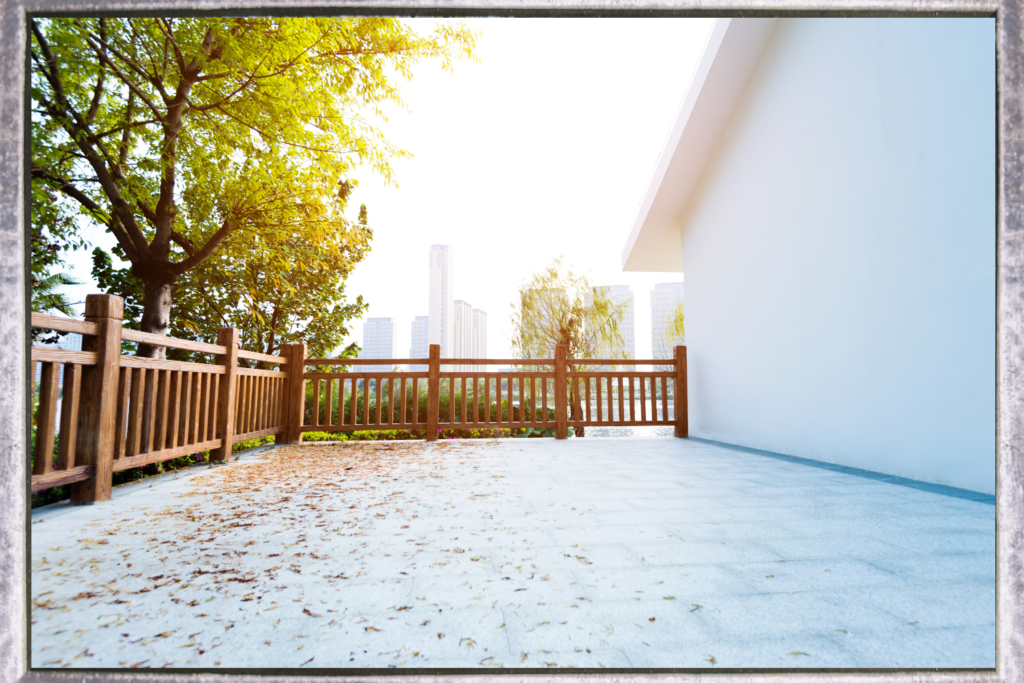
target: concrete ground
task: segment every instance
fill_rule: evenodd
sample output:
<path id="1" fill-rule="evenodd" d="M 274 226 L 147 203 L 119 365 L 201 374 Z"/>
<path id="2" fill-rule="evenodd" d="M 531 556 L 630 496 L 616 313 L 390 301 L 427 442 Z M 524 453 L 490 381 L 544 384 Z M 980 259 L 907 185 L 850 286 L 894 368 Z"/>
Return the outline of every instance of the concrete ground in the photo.
<path id="1" fill-rule="evenodd" d="M 117 488 L 113 501 L 80 508 L 61 503 L 32 513 L 31 662 L 33 667 L 319 668 L 460 667 L 700 668 L 705 667 L 994 667 L 995 633 L 994 505 L 689 440 L 583 438 L 557 442 L 551 439 L 317 444 L 272 448 L 223 466 L 205 467 Z"/>

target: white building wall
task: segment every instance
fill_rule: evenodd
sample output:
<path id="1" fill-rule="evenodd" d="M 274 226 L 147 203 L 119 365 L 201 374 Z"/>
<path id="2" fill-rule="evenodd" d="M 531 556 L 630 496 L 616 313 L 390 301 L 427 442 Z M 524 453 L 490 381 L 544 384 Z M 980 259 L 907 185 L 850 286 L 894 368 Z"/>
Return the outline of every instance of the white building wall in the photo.
<path id="1" fill-rule="evenodd" d="M 394 319 L 389 317 L 379 317 L 377 318 L 368 318 L 364 321 L 363 334 L 363 344 L 359 357 L 372 359 L 379 358 L 394 359 Z M 359 371 L 366 372 L 389 372 L 392 368 L 391 364 L 379 365 L 356 366 Z"/>
<path id="2" fill-rule="evenodd" d="M 453 344 L 453 287 L 454 269 L 452 248 L 448 245 L 432 245 L 430 253 L 429 280 L 429 321 L 428 344 L 439 344 L 442 358 L 452 358 Z"/>
<path id="3" fill-rule="evenodd" d="M 428 334 L 429 324 L 429 316 L 416 316 L 413 321 L 411 327 L 409 358 L 429 358 Z M 408 369 L 412 372 L 419 372 L 428 370 L 427 365 L 410 365 Z"/>
<path id="4" fill-rule="evenodd" d="M 690 427 L 691 435 L 989 493 L 995 492 L 995 28 L 994 19 L 787 19 L 779 20 L 697 184 L 682 219 L 682 254 L 686 280 Z"/>

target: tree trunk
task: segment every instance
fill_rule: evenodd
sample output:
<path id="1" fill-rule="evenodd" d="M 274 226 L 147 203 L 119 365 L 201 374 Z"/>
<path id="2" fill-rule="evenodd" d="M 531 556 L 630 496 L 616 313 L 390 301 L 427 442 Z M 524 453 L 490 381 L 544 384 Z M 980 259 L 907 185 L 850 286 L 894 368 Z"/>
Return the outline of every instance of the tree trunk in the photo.
<path id="1" fill-rule="evenodd" d="M 173 279 L 149 276 L 143 278 L 144 284 L 144 304 L 143 313 L 140 325 L 143 332 L 166 336 L 169 331 L 169 316 L 173 300 Z M 166 348 L 147 344 L 139 344 L 136 355 L 143 358 L 166 359 Z"/>

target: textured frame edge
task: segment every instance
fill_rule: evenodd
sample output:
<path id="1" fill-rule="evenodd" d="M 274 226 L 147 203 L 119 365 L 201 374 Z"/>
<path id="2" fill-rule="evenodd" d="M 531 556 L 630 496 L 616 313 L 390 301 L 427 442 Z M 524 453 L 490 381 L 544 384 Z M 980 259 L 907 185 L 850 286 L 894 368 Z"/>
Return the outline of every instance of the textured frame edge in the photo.
<path id="1" fill-rule="evenodd" d="M 0 194 L 9 210 L 0 215 L 0 338 L 6 351 L 0 355 L 0 682 L 141 681 L 152 673 L 28 672 L 28 597 L 26 581 L 28 543 L 27 398 L 25 389 L 29 360 L 27 325 L 26 157 L 28 141 L 25 134 L 26 18 L 29 13 L 117 10 L 278 10 L 363 8 L 454 11 L 465 9 L 509 9 L 519 12 L 601 10 L 690 10 L 703 13 L 722 11 L 844 11 L 996 13 L 998 146 L 997 153 L 997 287 L 996 372 L 997 376 L 996 561 L 996 671 L 707 674 L 571 674 L 556 677 L 612 681 L 695 680 L 713 675 L 716 681 L 762 683 L 793 677 L 819 681 L 892 680 L 944 683 L 1024 681 L 1024 463 L 1019 456 L 1024 450 L 1024 187 L 1024 29 L 1021 4 L 1010 0 L 896 0 L 892 2 L 845 0 L 829 3 L 808 1 L 722 0 L 708 6 L 697 0 L 516 2 L 484 0 L 446 2 L 430 0 L 378 0 L 364 3 L 284 0 L 158 0 L 98 2 L 94 0 L 7 0 L 0 18 L 0 62 L 3 66 L 0 93 Z M 323 677 L 270 674 L 171 673 L 161 677 L 169 683 L 231 680 L 242 681 L 315 681 Z M 484 674 L 386 675 L 338 675 L 334 680 L 425 681 L 453 679 L 468 683 L 495 679 Z M 526 679 L 556 678 L 532 674 L 518 674 Z"/>

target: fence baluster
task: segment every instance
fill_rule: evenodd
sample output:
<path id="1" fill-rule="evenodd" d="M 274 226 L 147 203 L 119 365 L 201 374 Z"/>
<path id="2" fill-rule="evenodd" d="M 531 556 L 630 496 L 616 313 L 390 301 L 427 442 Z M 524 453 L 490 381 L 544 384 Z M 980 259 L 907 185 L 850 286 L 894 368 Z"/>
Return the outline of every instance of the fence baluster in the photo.
<path id="1" fill-rule="evenodd" d="M 55 438 L 57 404 L 58 394 L 58 364 L 53 362 L 43 362 L 42 367 L 39 402 L 37 417 L 36 436 L 33 463 L 33 474 L 38 475 L 46 474 L 50 471 Z"/>
<path id="2" fill-rule="evenodd" d="M 153 450 L 157 451 L 164 450 L 166 446 L 169 390 L 169 372 L 165 370 L 156 370 L 154 377 L 154 382 L 156 386 L 156 396 L 154 438 Z"/>
<path id="3" fill-rule="evenodd" d="M 117 460 L 125 456 L 127 426 L 126 421 L 128 409 L 130 382 L 130 369 L 119 367 L 115 422 L 115 438 L 113 459 Z"/>
<path id="4" fill-rule="evenodd" d="M 74 467 L 76 449 L 82 366 L 75 364 L 64 364 L 63 395 L 61 409 L 57 470 L 66 470 Z"/>
<path id="5" fill-rule="evenodd" d="M 183 378 L 183 371 L 177 370 L 172 372 L 172 381 L 170 405 L 171 407 L 171 417 L 169 423 L 169 430 L 170 448 L 175 448 L 179 446 L 179 423 L 181 419 L 181 391 Z"/>
<path id="6" fill-rule="evenodd" d="M 131 375 L 130 403 L 126 454 L 130 457 L 141 453 L 141 440 L 142 414 L 146 373 L 145 368 L 133 368 Z"/>

